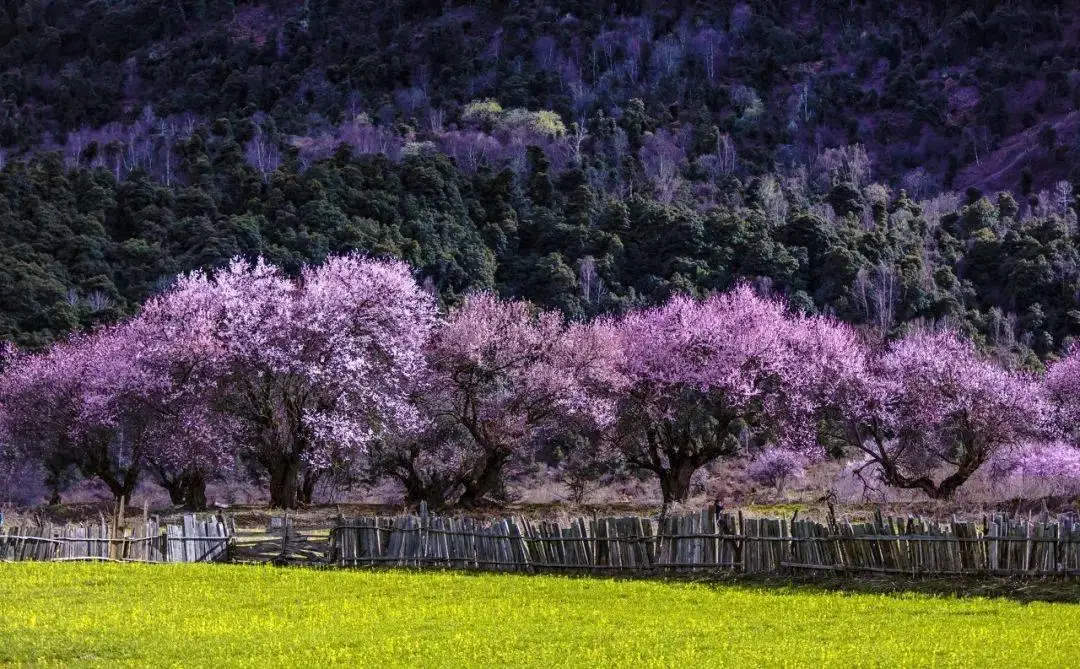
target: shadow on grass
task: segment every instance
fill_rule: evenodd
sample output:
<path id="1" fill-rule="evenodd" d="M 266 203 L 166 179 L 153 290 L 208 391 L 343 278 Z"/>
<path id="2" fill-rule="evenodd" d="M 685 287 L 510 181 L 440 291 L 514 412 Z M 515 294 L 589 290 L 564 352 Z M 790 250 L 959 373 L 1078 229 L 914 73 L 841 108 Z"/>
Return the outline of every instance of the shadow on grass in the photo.
<path id="1" fill-rule="evenodd" d="M 582 580 L 605 579 L 620 581 L 649 582 L 675 586 L 692 584 L 713 588 L 741 588 L 761 591 L 887 595 L 915 594 L 942 597 L 1001 598 L 1024 603 L 1039 602 L 1080 604 L 1080 577 L 997 577 L 989 575 L 953 576 L 924 576 L 800 573 L 778 574 L 703 573 L 670 575 L 630 573 L 594 573 L 547 571 L 531 573 L 438 567 L 368 566 L 346 567 L 291 563 L 277 566 L 328 572 L 340 571 L 403 572 L 419 574 L 457 574 L 476 577 L 497 575 L 526 578 L 536 575 Z"/>
<path id="2" fill-rule="evenodd" d="M 1003 598 L 1021 602 L 1080 603 L 1080 581 L 1075 578 L 1059 577 L 1006 578 L 989 576 L 940 577 L 930 576 L 868 575 L 822 575 L 818 574 L 758 575 L 731 574 L 704 578 L 666 579 L 700 583 L 712 587 L 750 587 L 760 589 L 784 589 L 805 592 L 821 592 L 855 594 L 883 594 L 888 595 L 911 594 L 947 597 Z"/>

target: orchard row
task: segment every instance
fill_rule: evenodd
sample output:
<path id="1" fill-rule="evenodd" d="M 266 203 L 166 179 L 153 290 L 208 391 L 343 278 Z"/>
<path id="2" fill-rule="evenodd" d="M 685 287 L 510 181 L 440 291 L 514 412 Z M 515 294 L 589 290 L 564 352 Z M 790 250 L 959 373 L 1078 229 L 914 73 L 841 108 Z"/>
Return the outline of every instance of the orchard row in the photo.
<path id="1" fill-rule="evenodd" d="M 1080 408 L 1080 356 L 1067 357 L 1042 376 L 1005 369 L 951 331 L 915 331 L 886 343 L 831 318 L 801 314 L 744 286 L 700 300 L 677 296 L 661 306 L 583 322 L 567 322 L 561 314 L 485 293 L 473 294 L 444 314 L 402 262 L 346 254 L 291 278 L 270 263 L 237 261 L 215 272 L 186 274 L 127 321 L 59 342 L 40 354 L 7 349 L 0 381 L 0 454 L 11 461 L 35 461 L 53 482 L 68 470 L 103 481 L 117 498 L 130 496 L 141 477 L 151 477 L 168 489 L 175 502 L 204 507 L 207 480 L 242 471 L 268 483 L 272 504 L 287 507 L 309 502 L 320 477 L 391 478 L 401 483 L 409 499 L 440 507 L 499 501 L 507 477 L 554 443 L 562 444 L 562 465 L 587 478 L 617 468 L 653 474 L 667 503 L 686 499 L 695 472 L 725 457 L 745 452 L 767 452 L 777 467 L 793 459 L 846 458 L 864 479 L 947 499 L 981 468 L 993 462 L 1076 458 L 1070 439 Z"/>

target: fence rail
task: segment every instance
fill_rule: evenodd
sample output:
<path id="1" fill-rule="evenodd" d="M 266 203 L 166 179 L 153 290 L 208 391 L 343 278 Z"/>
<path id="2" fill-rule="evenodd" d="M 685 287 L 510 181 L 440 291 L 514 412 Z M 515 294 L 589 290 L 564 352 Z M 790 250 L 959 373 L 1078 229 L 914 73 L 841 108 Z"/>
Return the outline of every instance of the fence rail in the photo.
<path id="1" fill-rule="evenodd" d="M 919 517 L 885 517 L 879 513 L 868 521 L 759 518 L 707 509 L 694 514 L 658 519 L 636 517 L 580 518 L 560 523 L 511 518 L 488 521 L 421 514 L 395 517 L 340 518 L 331 532 L 328 562 L 338 566 L 394 566 L 463 568 L 529 572 L 550 571 L 664 573 L 710 571 L 765 573 L 798 570 L 936 575 L 1080 575 L 1080 521 L 1071 517 L 1023 519 L 994 514 L 977 521 L 955 519 L 943 521 Z"/>
<path id="2" fill-rule="evenodd" d="M 179 524 L 161 525 L 157 519 L 146 519 L 132 527 L 117 527 L 102 520 L 99 524 L 58 526 L 44 525 L 0 528 L 0 561 L 21 561 L 28 560 L 61 561 L 94 560 L 132 562 L 200 562 L 225 560 L 235 531 L 232 519 L 219 516 L 200 517 L 186 514 Z"/>
<path id="3" fill-rule="evenodd" d="M 512 518 L 485 520 L 420 514 L 394 517 L 339 518 L 329 537 L 326 561 L 337 566 L 397 566 L 525 572 L 662 574 L 729 571 L 764 574 L 800 570 L 841 573 L 861 572 L 918 575 L 1080 575 L 1080 520 L 1070 516 L 1027 518 L 991 515 L 975 520 L 889 517 L 878 514 L 866 521 L 752 517 L 742 513 L 718 513 L 710 508 L 696 513 L 668 518 L 622 517 L 576 518 L 559 522 Z M 76 526 L 17 526 L 0 529 L 0 561 L 35 560 L 100 560 L 142 562 L 195 562 L 229 560 L 236 529 L 230 517 L 189 515 L 172 525 L 147 517 L 127 528 L 105 523 Z"/>

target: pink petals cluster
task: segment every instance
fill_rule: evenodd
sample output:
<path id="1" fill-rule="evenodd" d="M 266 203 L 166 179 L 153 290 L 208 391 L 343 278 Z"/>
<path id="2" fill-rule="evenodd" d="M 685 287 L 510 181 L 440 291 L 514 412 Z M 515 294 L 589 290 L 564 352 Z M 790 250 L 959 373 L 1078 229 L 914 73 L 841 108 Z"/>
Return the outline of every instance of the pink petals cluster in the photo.
<path id="1" fill-rule="evenodd" d="M 319 471 L 335 460 L 354 457 L 391 424 L 416 424 L 418 419 L 407 394 L 408 378 L 420 373 L 425 364 L 423 348 L 435 319 L 433 299 L 419 288 L 405 264 L 350 255 L 334 258 L 293 280 L 261 259 L 252 265 L 239 259 L 213 274 L 193 273 L 179 278 L 173 288 L 148 302 L 140 315 L 125 323 L 60 343 L 44 354 L 15 357 L 5 371 L 0 387 L 4 432 L 39 449 L 66 450 L 87 476 L 132 478 L 129 471 L 151 462 L 161 469 L 212 471 L 231 463 L 237 455 L 246 455 L 283 480 L 279 504 L 295 504 L 295 481 L 304 466 Z M 117 496 L 130 493 L 129 485 L 113 488 Z"/>
<path id="2" fill-rule="evenodd" d="M 749 464 L 747 468 L 747 474 L 751 481 L 761 486 L 775 489 L 779 491 L 783 489 L 785 485 L 802 477 L 805 473 L 807 461 L 804 457 L 797 453 L 780 448 L 773 447 L 757 454 Z"/>
<path id="3" fill-rule="evenodd" d="M 1080 449 L 1070 443 L 1058 439 L 1042 442 L 1026 443 L 1002 451 L 989 463 L 990 469 L 989 474 L 992 481 L 999 482 L 1015 478 L 1023 480 L 1057 483 L 1061 488 L 1080 489 Z"/>
<path id="4" fill-rule="evenodd" d="M 295 281 L 261 259 L 252 266 L 237 260 L 215 275 L 193 274 L 183 278 L 174 289 L 161 298 L 164 306 L 199 304 L 208 319 L 209 348 L 206 369 L 215 391 L 205 395 L 216 411 L 229 417 L 234 430 L 226 439 L 268 470 L 275 504 L 294 505 L 296 475 L 304 468 L 321 472 L 335 462 L 356 458 L 391 425 L 416 425 L 418 418 L 407 394 L 411 379 L 425 367 L 423 349 L 435 316 L 433 299 L 419 288 L 405 263 L 348 255 L 330 259 L 321 266 L 305 268 Z"/>
<path id="5" fill-rule="evenodd" d="M 386 471 L 415 495 L 433 504 L 457 503 L 474 504 L 499 498 L 507 472 L 527 464 L 538 443 L 568 429 L 572 424 L 604 419 L 604 404 L 589 386 L 609 374 L 613 340 L 604 328 L 585 325 L 567 325 L 560 313 L 538 310 L 527 302 L 500 299 L 490 294 L 471 295 L 436 326 L 426 348 L 427 368 L 415 385 L 415 402 L 426 422 L 423 433 L 399 430 L 379 454 Z"/>
<path id="6" fill-rule="evenodd" d="M 713 460 L 746 446 L 748 440 L 767 440 L 790 450 L 812 452 L 815 442 L 817 408 L 862 358 L 853 330 L 829 319 L 791 314 L 782 302 L 757 296 L 748 285 L 699 301 L 680 295 L 661 307 L 631 313 L 615 323 L 621 354 L 617 362 L 618 380 L 607 389 L 616 415 L 612 441 L 630 465 L 653 472 L 660 480 L 665 501 L 678 501 L 686 496 L 692 474 Z"/>
<path id="7" fill-rule="evenodd" d="M 701 300 L 679 295 L 660 306 L 584 323 L 567 323 L 560 314 L 489 294 L 470 295 L 440 318 L 434 302 L 403 263 L 347 254 L 291 277 L 267 262 L 235 260 L 217 272 L 184 275 L 131 320 L 58 343 L 40 355 L 4 350 L 0 388 L 0 446 L 40 460 L 62 452 L 87 475 L 103 479 L 118 496 L 129 494 L 141 471 L 154 471 L 163 480 L 200 480 L 243 459 L 265 470 L 274 504 L 291 506 L 302 500 L 322 472 L 361 465 L 403 483 L 410 498 L 470 504 L 497 498 L 506 477 L 535 461 L 536 451 L 554 443 L 575 443 L 577 461 L 617 462 L 656 475 L 667 503 L 686 498 L 693 474 L 718 459 L 743 451 L 763 453 L 752 464 L 754 476 L 780 486 L 813 459 L 841 451 L 858 459 L 857 474 L 897 487 L 948 498 L 986 464 L 1012 473 L 1071 468 L 1080 460 L 1067 442 L 1048 440 L 1053 429 L 1080 425 L 1080 350 L 1052 366 L 1045 380 L 997 365 L 953 332 L 913 332 L 887 345 L 863 342 L 854 328 L 829 318 L 792 313 L 782 301 L 761 297 L 745 284 Z"/>
<path id="8" fill-rule="evenodd" d="M 1044 389 L 1032 375 L 1008 370 L 977 353 L 973 345 L 951 332 L 915 332 L 868 355 L 863 366 L 840 386 L 829 402 L 836 413 L 834 425 L 845 442 L 868 459 L 860 474 L 871 473 L 889 486 L 920 490 L 932 497 L 949 497 L 996 453 L 1026 440 L 1042 438 L 1051 423 L 1051 406 L 1045 401 Z"/>
<path id="9" fill-rule="evenodd" d="M 654 405 L 647 409 L 655 420 L 675 418 L 688 389 L 709 398 L 727 413 L 744 417 L 766 413 L 782 424 L 776 438 L 793 447 L 808 448 L 812 442 L 811 426 L 816 406 L 844 377 L 856 370 L 863 354 L 852 329 L 827 318 L 790 314 L 782 302 L 757 296 L 748 285 L 740 285 L 731 291 L 699 301 L 681 295 L 661 307 L 635 312 L 618 322 L 622 351 L 621 371 L 630 394 L 649 399 Z"/>

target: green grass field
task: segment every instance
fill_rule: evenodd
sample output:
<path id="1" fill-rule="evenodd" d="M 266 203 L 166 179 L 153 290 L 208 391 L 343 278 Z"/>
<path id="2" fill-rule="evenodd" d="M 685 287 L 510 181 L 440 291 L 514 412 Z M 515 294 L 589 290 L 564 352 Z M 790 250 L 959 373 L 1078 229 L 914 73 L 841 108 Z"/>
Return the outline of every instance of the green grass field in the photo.
<path id="1" fill-rule="evenodd" d="M 345 665 L 377 667 L 742 666 L 1071 666 L 1080 656 L 1080 605 L 1039 603 L 1023 604 L 1001 599 L 941 598 L 918 595 L 839 594 L 812 590 L 593 579 L 436 573 L 331 571 L 224 565 L 19 564 L 0 564 L 0 665 L 33 663 L 75 665 L 314 667 Z"/>

